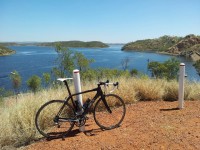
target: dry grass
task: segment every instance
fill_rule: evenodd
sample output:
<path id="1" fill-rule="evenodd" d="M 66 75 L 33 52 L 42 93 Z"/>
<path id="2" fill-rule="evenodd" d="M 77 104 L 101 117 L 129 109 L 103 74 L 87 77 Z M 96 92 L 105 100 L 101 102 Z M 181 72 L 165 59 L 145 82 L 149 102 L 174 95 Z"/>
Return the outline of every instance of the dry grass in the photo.
<path id="1" fill-rule="evenodd" d="M 197 82 L 187 83 L 188 82 L 186 82 L 185 86 L 186 84 L 185 91 L 185 95 L 188 96 L 184 99 L 191 100 L 200 100 L 200 84 Z"/>
<path id="2" fill-rule="evenodd" d="M 0 117 L 1 121 L 0 126 L 0 147 L 7 145 L 12 145 L 17 146 L 26 144 L 38 137 L 38 133 L 36 131 L 34 121 L 35 116 L 36 112 L 41 105 L 50 100 L 59 99 L 64 99 L 67 95 L 67 91 L 62 86 L 57 89 L 50 89 L 41 91 L 35 94 L 31 93 L 23 94 L 19 95 L 17 100 L 13 97 L 6 99 L 0 109 L 1 112 Z M 178 85 L 177 81 L 156 80 L 150 79 L 121 78 L 119 79 L 114 79 L 109 81 L 112 82 L 119 81 L 119 90 L 113 92 L 123 98 L 126 104 L 133 103 L 140 100 L 163 100 L 161 99 L 170 100 L 177 100 L 178 96 Z M 187 99 L 192 100 L 198 100 L 200 96 L 200 83 L 190 83 L 186 82 L 185 94 Z M 91 89 L 96 87 L 96 82 L 87 82 L 82 84 L 82 90 L 86 90 Z M 92 98 L 95 94 L 95 92 L 83 95 L 84 102 L 88 97 Z"/>
<path id="3" fill-rule="evenodd" d="M 34 120 L 36 112 L 40 106 L 49 100 L 56 99 L 63 99 L 65 96 L 64 92 L 60 88 L 55 90 L 51 89 L 42 91 L 36 94 L 30 93 L 26 94 L 22 94 L 18 96 L 17 101 L 14 97 L 5 100 L 5 104 L 1 110 L 0 119 L 2 119 L 0 127 L 0 145 L 2 146 L 7 145 L 11 145 L 17 146 L 25 144 L 29 142 L 34 139 L 35 139 L 36 135 Z"/>
<path id="4" fill-rule="evenodd" d="M 166 81 L 164 80 L 157 80 L 141 79 L 135 79 L 134 82 L 135 82 L 134 87 L 134 89 L 137 93 L 137 97 L 138 95 L 139 100 L 145 101 L 149 101 L 162 100 L 164 93 L 165 89 L 163 87 L 167 86 L 166 85 Z"/>

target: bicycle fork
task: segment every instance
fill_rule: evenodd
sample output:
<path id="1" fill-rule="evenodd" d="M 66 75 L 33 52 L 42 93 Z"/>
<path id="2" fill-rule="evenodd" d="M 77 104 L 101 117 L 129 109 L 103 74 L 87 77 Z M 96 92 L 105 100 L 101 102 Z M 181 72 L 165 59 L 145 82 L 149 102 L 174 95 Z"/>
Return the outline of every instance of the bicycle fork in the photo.
<path id="1" fill-rule="evenodd" d="M 109 106 L 108 105 L 108 104 L 105 98 L 105 95 L 102 95 L 101 97 L 104 104 L 108 112 L 111 114 L 112 112 Z"/>

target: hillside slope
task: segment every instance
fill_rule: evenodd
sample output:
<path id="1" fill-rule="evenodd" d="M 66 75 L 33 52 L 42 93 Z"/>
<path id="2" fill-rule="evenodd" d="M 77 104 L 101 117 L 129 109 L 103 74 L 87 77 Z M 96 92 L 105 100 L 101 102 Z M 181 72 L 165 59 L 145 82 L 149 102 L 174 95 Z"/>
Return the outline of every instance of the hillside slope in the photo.
<path id="1" fill-rule="evenodd" d="M 166 50 L 177 43 L 178 42 L 183 38 L 179 37 L 165 36 L 167 35 L 154 39 L 139 40 L 134 42 L 132 42 L 125 44 L 122 48 L 122 50 L 145 50 L 158 51 L 162 51 Z"/>
<path id="2" fill-rule="evenodd" d="M 0 56 L 10 55 L 15 53 L 15 51 L 1 45 L 0 46 Z"/>
<path id="3" fill-rule="evenodd" d="M 185 56 L 189 56 L 196 55 L 200 57 L 200 36 L 196 36 L 192 34 L 191 34 L 184 37 L 180 37 L 164 36 L 161 37 L 156 39 L 152 39 L 140 40 L 135 42 L 131 42 L 126 44 L 122 47 L 122 50 L 127 50 L 125 51 L 134 50 L 132 51 L 137 50 L 147 51 L 149 50 L 157 52 L 167 52 L 165 53 L 180 55 Z"/>

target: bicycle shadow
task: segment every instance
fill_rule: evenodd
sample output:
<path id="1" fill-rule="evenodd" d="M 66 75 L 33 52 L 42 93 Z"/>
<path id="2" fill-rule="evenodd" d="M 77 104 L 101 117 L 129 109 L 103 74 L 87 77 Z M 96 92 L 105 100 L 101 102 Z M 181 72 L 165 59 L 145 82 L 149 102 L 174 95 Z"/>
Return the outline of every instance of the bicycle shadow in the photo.
<path id="1" fill-rule="evenodd" d="M 100 128 L 96 128 L 98 129 L 93 129 L 84 131 L 83 133 L 87 136 L 95 136 L 100 132 L 101 132 L 105 131 Z"/>
<path id="2" fill-rule="evenodd" d="M 47 138 L 45 139 L 48 141 L 55 140 L 56 139 L 60 139 L 65 140 L 65 139 L 78 136 L 80 133 L 83 133 L 87 136 L 94 136 L 98 134 L 100 132 L 105 131 L 100 128 L 95 128 L 97 129 L 92 129 L 86 130 L 83 132 L 79 131 L 79 129 L 75 129 L 71 131 L 65 136 L 58 136 Z M 86 126 L 88 126 L 87 124 Z"/>

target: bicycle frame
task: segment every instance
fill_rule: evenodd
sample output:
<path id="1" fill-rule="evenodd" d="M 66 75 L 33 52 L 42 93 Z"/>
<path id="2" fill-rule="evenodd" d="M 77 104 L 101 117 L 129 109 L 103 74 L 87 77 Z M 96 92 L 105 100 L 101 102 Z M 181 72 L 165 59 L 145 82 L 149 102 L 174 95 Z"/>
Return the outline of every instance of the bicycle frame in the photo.
<path id="1" fill-rule="evenodd" d="M 90 107 L 98 98 L 99 96 L 100 98 L 98 99 L 102 99 L 102 100 L 108 111 L 109 112 L 111 113 L 111 111 L 105 99 L 105 95 L 104 95 L 102 90 L 100 86 L 100 84 L 98 84 L 98 87 L 90 90 L 88 90 L 81 92 L 73 94 L 72 95 L 70 89 L 66 80 L 62 82 L 66 83 L 65 84 L 67 88 L 67 90 L 69 94 L 70 95 L 66 98 L 66 102 L 67 104 L 70 99 L 71 99 L 72 104 L 75 109 L 76 112 L 78 108 L 77 107 L 74 101 L 73 96 L 77 96 L 78 95 L 88 93 L 97 91 L 95 92 L 97 92 L 95 96 L 94 96 L 90 102 L 90 106 L 85 110 L 84 109 L 83 115 L 87 113 L 87 111 Z"/>

